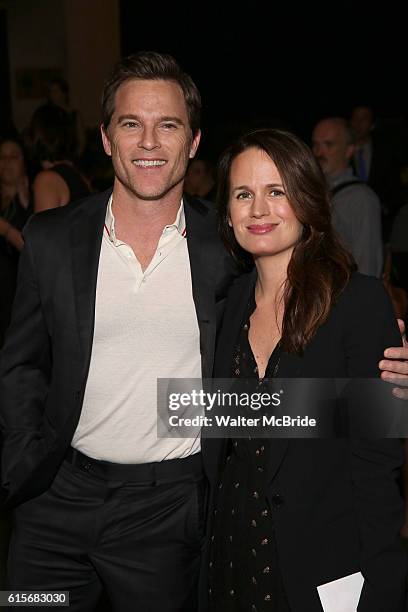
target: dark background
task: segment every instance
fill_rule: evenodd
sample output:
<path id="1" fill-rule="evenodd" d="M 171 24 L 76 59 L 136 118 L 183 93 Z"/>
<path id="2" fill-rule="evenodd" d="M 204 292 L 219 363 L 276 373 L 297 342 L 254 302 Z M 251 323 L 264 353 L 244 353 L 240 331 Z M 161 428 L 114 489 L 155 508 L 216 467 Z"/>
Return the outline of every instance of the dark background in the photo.
<path id="1" fill-rule="evenodd" d="M 319 9 L 310 6 L 303 11 L 291 3 L 284 5 L 249 1 L 240 7 L 223 3 L 218 7 L 193 3 L 187 7 L 154 8 L 154 4 L 121 0 L 122 53 L 127 54 L 142 49 L 152 49 L 172 53 L 193 77 L 203 96 L 204 149 L 219 149 L 238 128 L 238 123 L 287 125 L 308 141 L 313 124 L 324 115 L 348 115 L 353 106 L 360 103 L 373 104 L 382 122 L 398 131 L 404 121 L 408 107 L 406 80 L 408 76 L 405 13 L 389 4 L 381 6 L 381 14 L 376 14 L 372 6 L 358 15 L 355 8 L 331 3 Z"/>
<path id="2" fill-rule="evenodd" d="M 139 50 L 157 50 L 173 54 L 198 85 L 203 99 L 203 136 L 200 155 L 215 158 L 226 144 L 242 129 L 263 125 L 291 128 L 309 142 L 313 124 L 323 116 L 336 115 L 348 116 L 352 107 L 360 103 L 373 105 L 378 115 L 378 125 L 397 138 L 406 133 L 408 102 L 407 86 L 408 70 L 406 15 L 402 8 L 388 3 L 375 13 L 374 5 L 357 11 L 355 6 L 323 4 L 321 8 L 311 5 L 301 8 L 293 4 L 249 2 L 240 7 L 234 3 L 218 2 L 219 6 L 206 3 L 161 3 L 120 0 L 120 20 L 122 55 Z M 0 121 L 3 125 L 10 116 L 10 103 L 6 19 L 6 11 L 0 7 Z"/>

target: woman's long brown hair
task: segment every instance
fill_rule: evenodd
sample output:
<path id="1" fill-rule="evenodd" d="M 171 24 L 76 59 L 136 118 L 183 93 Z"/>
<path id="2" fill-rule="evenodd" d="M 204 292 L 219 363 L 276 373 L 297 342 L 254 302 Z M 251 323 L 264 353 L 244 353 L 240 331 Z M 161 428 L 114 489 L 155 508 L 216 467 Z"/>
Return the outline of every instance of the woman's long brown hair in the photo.
<path id="1" fill-rule="evenodd" d="M 264 151 L 276 165 L 288 199 L 297 218 L 303 226 L 302 235 L 294 250 L 288 267 L 287 278 L 283 294 L 284 312 L 281 343 L 285 351 L 301 354 L 318 329 L 326 320 L 332 307 L 346 286 L 356 266 L 351 254 L 343 247 L 332 228 L 329 195 L 324 175 L 308 146 L 293 134 L 279 130 L 265 129 L 247 133 L 225 151 L 219 161 L 217 198 L 219 217 L 219 230 L 225 245 L 234 258 L 246 268 L 252 259 L 238 244 L 229 223 L 230 173 L 232 162 L 243 151 L 254 148 Z"/>

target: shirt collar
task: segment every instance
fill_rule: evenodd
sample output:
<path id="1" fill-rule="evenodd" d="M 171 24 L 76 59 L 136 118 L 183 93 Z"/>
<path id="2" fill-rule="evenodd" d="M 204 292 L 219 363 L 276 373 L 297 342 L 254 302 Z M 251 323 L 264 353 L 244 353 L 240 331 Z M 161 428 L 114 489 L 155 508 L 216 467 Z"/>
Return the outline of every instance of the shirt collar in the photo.
<path id="1" fill-rule="evenodd" d="M 176 229 L 181 236 L 185 237 L 186 233 L 186 224 L 185 220 L 184 203 L 182 199 L 174 222 L 164 227 L 163 235 L 173 228 Z M 113 196 L 111 195 L 108 202 L 105 219 L 105 230 L 111 242 L 115 243 L 120 242 L 116 239 L 115 230 L 115 218 L 112 210 L 112 206 Z"/>
<path id="2" fill-rule="evenodd" d="M 167 226 L 165 226 L 164 231 L 168 228 L 174 228 L 178 231 L 180 235 L 185 236 L 186 234 L 186 227 L 184 207 L 184 202 L 182 198 L 182 200 L 176 216 L 175 221 L 171 224 Z"/>
<path id="3" fill-rule="evenodd" d="M 338 185 L 354 178 L 353 171 L 351 167 L 349 167 L 341 173 L 336 175 L 332 177 L 328 177 L 328 183 L 330 188 L 332 189 Z"/>

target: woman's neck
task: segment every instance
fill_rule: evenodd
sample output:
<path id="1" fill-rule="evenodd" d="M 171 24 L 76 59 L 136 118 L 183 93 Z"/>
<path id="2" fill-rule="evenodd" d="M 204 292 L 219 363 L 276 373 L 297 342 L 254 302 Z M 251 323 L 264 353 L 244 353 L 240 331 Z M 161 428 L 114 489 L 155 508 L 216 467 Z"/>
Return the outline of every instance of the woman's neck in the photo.
<path id="1" fill-rule="evenodd" d="M 0 204 L 1 210 L 6 209 L 17 193 L 17 187 L 14 185 L 2 184 L 0 190 L 1 195 Z"/>
<path id="2" fill-rule="evenodd" d="M 266 303 L 270 303 L 276 305 L 280 303 L 287 278 L 287 270 L 292 252 L 285 252 L 269 256 L 260 256 L 255 259 L 255 264 L 257 269 L 258 277 L 256 287 L 256 298 L 257 304 Z"/>

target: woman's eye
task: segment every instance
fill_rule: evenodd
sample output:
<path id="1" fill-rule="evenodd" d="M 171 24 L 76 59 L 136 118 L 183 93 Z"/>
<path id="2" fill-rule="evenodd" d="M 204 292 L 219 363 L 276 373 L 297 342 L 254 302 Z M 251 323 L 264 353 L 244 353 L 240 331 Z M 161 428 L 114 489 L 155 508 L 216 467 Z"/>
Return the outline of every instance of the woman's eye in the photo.
<path id="1" fill-rule="evenodd" d="M 284 192 L 278 189 L 273 189 L 270 191 L 270 195 L 272 195 L 274 197 L 280 197 L 285 195 Z"/>
<path id="2" fill-rule="evenodd" d="M 252 196 L 251 195 L 249 192 L 241 192 L 237 194 L 236 199 L 240 200 L 247 199 Z"/>

